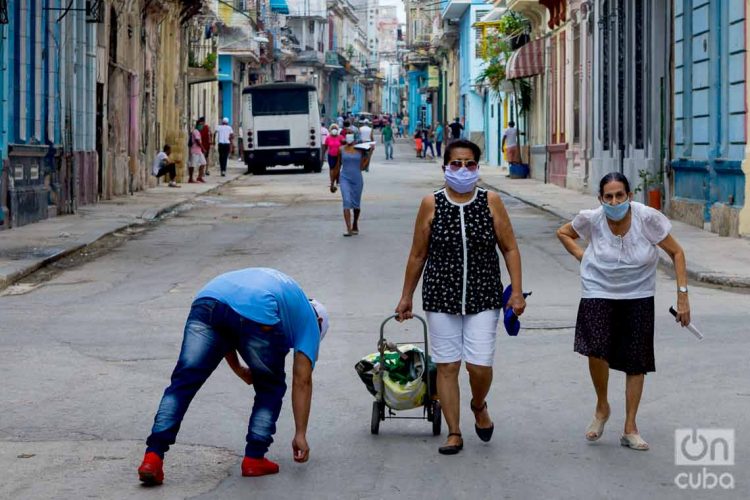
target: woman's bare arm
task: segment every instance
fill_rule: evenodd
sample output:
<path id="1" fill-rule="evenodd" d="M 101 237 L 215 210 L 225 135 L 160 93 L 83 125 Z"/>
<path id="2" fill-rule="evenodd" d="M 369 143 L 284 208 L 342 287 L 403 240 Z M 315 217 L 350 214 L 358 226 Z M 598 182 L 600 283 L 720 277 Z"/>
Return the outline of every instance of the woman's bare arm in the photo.
<path id="1" fill-rule="evenodd" d="M 571 223 L 567 223 L 559 228 L 556 233 L 558 238 L 567 251 L 580 262 L 582 260 L 585 250 L 578 245 L 576 241 L 580 237 L 573 228 Z"/>
<path id="2" fill-rule="evenodd" d="M 522 266 L 520 253 L 510 220 L 504 205 L 499 195 L 493 192 L 488 192 L 488 201 L 493 219 L 493 226 L 496 239 L 499 247 L 503 255 L 510 278 L 512 290 L 508 305 L 513 308 L 516 315 L 520 316 L 524 312 L 526 305 L 523 295 L 522 280 Z"/>
<path id="3" fill-rule="evenodd" d="M 401 321 L 412 318 L 413 296 L 427 260 L 432 220 L 434 216 L 435 206 L 434 195 L 427 195 L 422 201 L 416 219 L 412 245 L 405 272 L 404 282 L 401 299 L 396 309 L 397 320 Z"/>

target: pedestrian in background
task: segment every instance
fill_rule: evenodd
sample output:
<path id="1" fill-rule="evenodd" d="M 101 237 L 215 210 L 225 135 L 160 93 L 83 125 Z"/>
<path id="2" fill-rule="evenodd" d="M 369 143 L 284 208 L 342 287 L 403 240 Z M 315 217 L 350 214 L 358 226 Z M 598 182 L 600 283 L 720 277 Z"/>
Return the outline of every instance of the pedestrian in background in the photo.
<path id="1" fill-rule="evenodd" d="M 194 396 L 224 358 L 236 375 L 256 391 L 249 422 L 244 457 L 241 466 L 242 476 L 259 476 L 277 473 L 280 466 L 264 457 L 272 443 L 286 390 L 285 357 L 293 348 L 292 408 L 296 430 L 292 444 L 294 461 L 302 463 L 309 459 L 309 448 L 306 438 L 312 395 L 312 375 L 321 342 L 328 329 L 328 315 L 322 304 L 308 297 L 292 278 L 274 269 L 262 268 L 248 268 L 223 274 L 213 279 L 200 290 L 192 304 L 185 326 L 180 354 L 156 414 L 143 461 L 138 469 L 139 479 L 148 486 L 162 484 L 164 478 L 163 465 L 164 455 L 175 442 L 183 418 Z M 238 357 L 238 352 L 247 365 L 243 366 Z"/>
<path id="2" fill-rule="evenodd" d="M 337 164 L 341 146 L 344 142 L 345 138 L 341 136 L 339 128 L 336 124 L 332 124 L 330 128 L 330 133 L 325 142 L 324 147 L 324 151 L 328 161 L 329 170 L 333 170 Z"/>
<path id="3" fill-rule="evenodd" d="M 580 262 L 582 293 L 576 324 L 574 351 L 588 357 L 589 370 L 597 400 L 593 419 L 585 434 L 586 440 L 595 441 L 599 439 L 610 416 L 610 406 L 608 402 L 608 381 L 610 368 L 626 373 L 625 401 L 626 409 L 624 428 L 620 444 L 635 450 L 649 450 L 649 444 L 641 437 L 636 421 L 646 373 L 655 372 L 654 339 L 654 300 L 659 247 L 669 255 L 673 262 L 676 278 L 677 321 L 684 327 L 690 323 L 690 308 L 688 296 L 685 252 L 671 234 L 671 222 L 661 212 L 634 201 L 628 179 L 617 171 L 604 176 L 599 183 L 599 208 L 583 211 L 556 232 L 566 250 Z M 579 237 L 589 242 L 584 251 L 576 242 Z"/>
<path id="4" fill-rule="evenodd" d="M 205 117 L 201 117 L 200 120 L 202 120 L 202 124 L 199 129 L 201 134 L 201 142 L 203 149 L 203 153 L 206 161 L 205 170 L 205 175 L 209 177 L 210 160 L 210 154 L 212 143 L 212 136 L 211 131 L 209 125 L 205 121 Z"/>
<path id="5" fill-rule="evenodd" d="M 325 121 L 321 119 L 320 135 L 321 133 L 321 162 L 325 160 L 325 146 L 326 140 L 330 133 L 329 129 L 325 125 Z"/>
<path id="6" fill-rule="evenodd" d="M 438 123 L 435 132 L 436 151 L 438 157 L 442 157 L 442 146 L 444 135 L 444 129 L 442 123 Z"/>
<path id="7" fill-rule="evenodd" d="M 359 129 L 348 119 L 344 121 L 344 126 L 342 132 L 344 139 L 350 133 L 354 135 L 355 139 L 355 143 L 359 143 Z"/>
<path id="8" fill-rule="evenodd" d="M 451 140 L 453 141 L 461 139 L 462 135 L 462 131 L 465 129 L 463 125 L 458 117 L 456 117 L 453 123 L 450 124 L 449 127 L 451 131 Z"/>
<path id="9" fill-rule="evenodd" d="M 458 377 L 462 360 L 466 363 L 472 395 L 470 407 L 475 417 L 475 431 L 482 441 L 490 441 L 494 427 L 487 408 L 486 398 L 492 381 L 496 334 L 502 303 L 502 287 L 498 248 L 502 254 L 510 277 L 512 292 L 507 304 L 520 317 L 526 306 L 522 290 L 522 271 L 520 254 L 508 214 L 499 194 L 477 187 L 481 149 L 471 141 L 459 140 L 447 145 L 444 155 L 445 188 L 423 198 L 417 216 L 412 245 L 405 273 L 402 295 L 395 311 L 399 322 L 412 318 L 413 295 L 421 277 L 423 308 L 427 316 L 430 356 L 437 365 L 437 391 L 449 432 L 446 443 L 438 451 L 442 454 L 457 454 L 464 446 L 459 424 L 460 404 Z"/>
<path id="10" fill-rule="evenodd" d="M 382 141 L 384 145 L 385 151 L 386 160 L 393 160 L 393 152 L 394 148 L 393 144 L 394 142 L 392 125 L 390 121 L 387 121 L 384 126 L 382 130 Z"/>
<path id="11" fill-rule="evenodd" d="M 158 178 L 164 176 L 169 176 L 169 180 L 168 187 L 178 188 L 181 187 L 176 182 L 176 169 L 175 162 L 170 158 L 171 150 L 171 146 L 167 144 L 163 147 L 163 151 L 158 153 L 154 159 L 152 166 L 152 175 Z"/>
<path id="12" fill-rule="evenodd" d="M 361 212 L 361 199 L 364 182 L 362 172 L 368 167 L 372 150 L 359 149 L 355 147 L 355 136 L 349 131 L 345 137 L 345 144 L 341 149 L 336 166 L 330 173 L 330 191 L 335 192 L 336 182 L 340 187 L 343 205 L 343 212 L 346 230 L 343 236 L 348 237 L 359 234 L 358 224 Z"/>
<path id="13" fill-rule="evenodd" d="M 423 158 L 427 158 L 427 152 L 429 149 L 431 159 L 435 159 L 435 151 L 433 147 L 433 141 L 434 137 L 433 132 L 431 127 L 423 129 L 424 145 L 423 154 Z"/>
<path id="14" fill-rule="evenodd" d="M 422 133 L 421 129 L 417 129 L 414 135 L 414 136 L 416 155 L 417 159 L 422 157 L 423 143 Z"/>
<path id="15" fill-rule="evenodd" d="M 199 118 L 196 122 L 195 128 L 192 130 L 189 143 L 189 147 L 190 153 L 188 165 L 189 183 L 193 183 L 197 182 L 204 183 L 205 181 L 203 175 L 206 162 L 204 154 L 204 149 L 202 145 L 201 127 L 203 123 L 202 118 Z M 195 168 L 198 168 L 198 174 L 197 179 L 194 179 Z"/>
<path id="16" fill-rule="evenodd" d="M 362 123 L 358 130 L 359 134 L 359 142 L 372 142 L 372 129 L 370 126 L 370 121 L 366 118 Z"/>
<path id="17" fill-rule="evenodd" d="M 403 135 L 403 130 L 402 121 L 401 117 L 397 116 L 396 119 L 397 136 L 398 138 L 402 138 L 404 134 Z"/>
<path id="18" fill-rule="evenodd" d="M 518 132 L 513 121 L 508 121 L 508 127 L 503 133 L 501 147 L 501 151 L 505 153 L 508 163 L 512 165 L 521 163 L 520 148 L 518 144 Z"/>
<path id="19" fill-rule="evenodd" d="M 226 176 L 227 164 L 229 156 L 231 152 L 234 135 L 233 129 L 229 124 L 229 119 L 225 116 L 222 120 L 222 124 L 217 129 L 217 137 L 219 157 L 221 176 Z"/>

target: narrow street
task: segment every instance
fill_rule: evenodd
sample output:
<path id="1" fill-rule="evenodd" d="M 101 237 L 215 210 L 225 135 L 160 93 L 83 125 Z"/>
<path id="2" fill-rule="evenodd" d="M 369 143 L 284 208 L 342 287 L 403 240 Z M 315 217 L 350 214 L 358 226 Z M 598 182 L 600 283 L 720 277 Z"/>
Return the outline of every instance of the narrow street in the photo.
<path id="1" fill-rule="evenodd" d="M 461 374 L 464 451 L 455 457 L 437 455 L 445 436 L 434 437 L 426 420 L 384 421 L 377 436 L 369 434 L 371 398 L 353 370 L 355 362 L 375 349 L 379 325 L 398 303 L 419 200 L 443 183 L 439 163 L 415 159 L 409 145 L 399 142 L 394 161 L 384 161 L 381 146 L 365 179 L 360 235 L 344 239 L 340 195 L 328 193 L 328 168 L 318 175 L 276 170 L 265 176 L 244 176 L 134 237 L 96 260 L 65 271 L 25 293 L 0 296 L 0 470 L 0 498 L 260 498 L 264 499 L 495 498 L 685 498 L 686 493 L 675 485 L 675 428 L 735 428 L 737 456 L 734 491 L 709 491 L 724 498 L 748 498 L 747 451 L 750 446 L 747 313 L 748 295 L 691 283 L 692 315 L 708 336 L 701 344 L 666 312 L 674 299 L 674 280 L 660 270 L 657 279 L 656 350 L 657 374 L 648 375 L 638 425 L 653 449 L 640 454 L 619 446 L 624 416 L 624 375 L 613 372 L 610 379 L 612 416 L 601 440 L 591 445 L 583 437 L 595 405 L 586 360 L 573 352 L 573 334 L 580 291 L 577 265 L 554 237 L 560 220 L 511 198 L 504 198 L 521 247 L 525 290 L 533 290 L 518 338 L 498 334 L 494 382 L 487 404 L 496 425 L 495 438 L 486 445 L 474 435 L 466 373 Z M 222 363 L 191 404 L 176 444 L 165 457 L 165 485 L 151 489 L 140 486 L 136 473 L 157 406 L 179 352 L 183 325 L 194 293 L 211 278 L 225 271 L 252 266 L 274 267 L 294 277 L 307 292 L 324 302 L 331 313 L 331 326 L 314 373 L 314 397 L 309 433 L 311 460 L 303 466 L 292 461 L 293 425 L 288 391 L 270 457 L 280 463 L 281 473 L 272 477 L 242 478 L 239 469 L 253 392 Z M 396 340 L 421 339 L 419 322 L 402 324 L 389 323 L 386 337 Z"/>

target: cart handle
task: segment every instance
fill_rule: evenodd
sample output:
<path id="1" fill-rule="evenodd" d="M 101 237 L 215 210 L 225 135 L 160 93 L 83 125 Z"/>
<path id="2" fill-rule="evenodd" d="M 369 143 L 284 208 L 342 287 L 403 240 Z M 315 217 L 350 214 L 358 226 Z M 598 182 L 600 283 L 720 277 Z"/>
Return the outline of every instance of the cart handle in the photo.
<path id="1" fill-rule="evenodd" d="M 385 325 L 390 321 L 399 317 L 396 313 L 393 315 L 389 316 L 381 323 L 380 330 L 380 340 L 382 341 L 384 337 L 384 333 Z M 417 319 L 422 323 L 425 340 L 427 340 L 427 333 L 428 329 L 427 324 L 424 318 L 417 314 L 413 314 L 413 317 Z"/>

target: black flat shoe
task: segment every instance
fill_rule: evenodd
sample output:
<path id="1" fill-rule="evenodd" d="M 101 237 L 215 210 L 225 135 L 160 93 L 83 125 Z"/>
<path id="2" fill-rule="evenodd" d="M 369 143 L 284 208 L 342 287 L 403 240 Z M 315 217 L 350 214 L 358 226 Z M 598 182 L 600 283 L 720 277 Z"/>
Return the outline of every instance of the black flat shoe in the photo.
<path id="1" fill-rule="evenodd" d="M 488 428 L 480 428 L 475 423 L 475 430 L 478 437 L 484 442 L 488 442 L 490 441 L 494 431 L 494 423 Z M 487 402 L 485 401 L 483 406 L 477 409 L 471 402 L 470 405 L 471 409 L 473 413 L 477 414 L 487 409 Z"/>
<path id="2" fill-rule="evenodd" d="M 463 446 L 463 440 L 461 440 L 460 444 L 456 445 L 448 445 L 440 447 L 438 450 L 439 453 L 445 455 L 453 455 L 457 454 L 462 450 Z M 456 436 L 461 437 L 461 433 L 448 433 L 448 437 L 452 436 Z"/>

